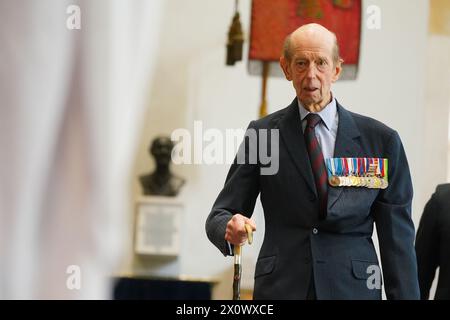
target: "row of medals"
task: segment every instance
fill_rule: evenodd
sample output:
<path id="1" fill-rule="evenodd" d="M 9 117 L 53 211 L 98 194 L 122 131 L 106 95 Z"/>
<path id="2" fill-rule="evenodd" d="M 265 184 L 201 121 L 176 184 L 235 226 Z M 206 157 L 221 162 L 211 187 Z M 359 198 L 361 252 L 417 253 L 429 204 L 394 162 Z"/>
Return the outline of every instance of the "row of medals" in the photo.
<path id="1" fill-rule="evenodd" d="M 386 189 L 388 186 L 388 182 L 383 178 L 375 176 L 352 176 L 354 175 L 346 176 L 338 176 L 334 175 L 329 178 L 329 182 L 331 186 L 336 187 L 346 186 L 349 187 L 364 187 L 374 189 Z"/>

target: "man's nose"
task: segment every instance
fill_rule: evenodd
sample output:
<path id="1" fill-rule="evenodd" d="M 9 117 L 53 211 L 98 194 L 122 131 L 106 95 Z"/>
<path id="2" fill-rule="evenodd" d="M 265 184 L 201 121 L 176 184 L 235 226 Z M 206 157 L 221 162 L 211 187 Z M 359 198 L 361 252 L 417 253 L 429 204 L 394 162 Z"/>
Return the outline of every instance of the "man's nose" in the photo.
<path id="1" fill-rule="evenodd" d="M 315 78 L 316 76 L 316 70 L 317 72 L 315 64 L 311 63 L 308 67 L 307 72 L 307 77 L 310 78 Z"/>

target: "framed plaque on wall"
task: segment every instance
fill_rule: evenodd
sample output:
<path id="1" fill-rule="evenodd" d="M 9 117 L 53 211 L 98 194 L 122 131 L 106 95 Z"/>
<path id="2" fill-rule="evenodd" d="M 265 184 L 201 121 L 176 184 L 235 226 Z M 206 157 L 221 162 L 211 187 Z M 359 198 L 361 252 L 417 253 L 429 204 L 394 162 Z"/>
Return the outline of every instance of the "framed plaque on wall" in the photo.
<path id="1" fill-rule="evenodd" d="M 180 251 L 181 216 L 183 211 L 183 205 L 178 201 L 169 197 L 156 197 L 141 197 L 136 203 L 135 236 L 135 253 L 147 255 L 178 256 Z"/>

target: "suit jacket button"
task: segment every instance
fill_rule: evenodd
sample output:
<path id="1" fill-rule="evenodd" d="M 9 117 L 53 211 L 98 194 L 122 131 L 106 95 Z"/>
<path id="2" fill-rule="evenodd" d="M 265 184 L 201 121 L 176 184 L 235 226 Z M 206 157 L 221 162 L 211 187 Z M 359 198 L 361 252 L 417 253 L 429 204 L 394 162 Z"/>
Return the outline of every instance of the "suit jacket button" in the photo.
<path id="1" fill-rule="evenodd" d="M 317 228 L 313 228 L 312 232 L 314 235 L 318 234 L 318 229 Z"/>
<path id="2" fill-rule="evenodd" d="M 310 194 L 309 196 L 309 200 L 312 202 L 313 202 L 317 199 L 316 198 L 314 194 Z"/>

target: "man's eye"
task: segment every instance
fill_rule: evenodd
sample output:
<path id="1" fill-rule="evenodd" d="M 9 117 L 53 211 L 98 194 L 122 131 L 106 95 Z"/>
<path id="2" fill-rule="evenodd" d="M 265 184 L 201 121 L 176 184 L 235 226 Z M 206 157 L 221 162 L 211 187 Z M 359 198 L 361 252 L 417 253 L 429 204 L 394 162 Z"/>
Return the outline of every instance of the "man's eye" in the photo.
<path id="1" fill-rule="evenodd" d="M 326 60 L 325 60 L 322 59 L 318 61 L 318 65 L 321 66 L 325 66 L 327 64 Z"/>
<path id="2" fill-rule="evenodd" d="M 306 64 L 306 62 L 304 61 L 298 61 L 297 64 L 299 66 L 305 66 Z"/>

